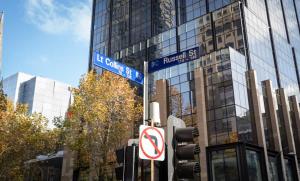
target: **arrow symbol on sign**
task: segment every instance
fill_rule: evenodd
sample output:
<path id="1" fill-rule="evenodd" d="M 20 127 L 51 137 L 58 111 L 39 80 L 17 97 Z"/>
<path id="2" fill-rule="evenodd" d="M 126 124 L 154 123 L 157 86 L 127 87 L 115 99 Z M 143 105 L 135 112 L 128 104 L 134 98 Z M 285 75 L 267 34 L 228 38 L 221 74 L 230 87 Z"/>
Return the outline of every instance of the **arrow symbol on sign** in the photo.
<path id="1" fill-rule="evenodd" d="M 157 154 L 161 152 L 160 151 L 158 148 L 158 144 L 157 137 L 152 135 L 149 135 L 146 131 L 145 134 L 144 138 L 148 139 L 151 143 L 155 149 L 155 152 L 153 153 Z M 153 141 L 154 139 L 154 143 Z"/>

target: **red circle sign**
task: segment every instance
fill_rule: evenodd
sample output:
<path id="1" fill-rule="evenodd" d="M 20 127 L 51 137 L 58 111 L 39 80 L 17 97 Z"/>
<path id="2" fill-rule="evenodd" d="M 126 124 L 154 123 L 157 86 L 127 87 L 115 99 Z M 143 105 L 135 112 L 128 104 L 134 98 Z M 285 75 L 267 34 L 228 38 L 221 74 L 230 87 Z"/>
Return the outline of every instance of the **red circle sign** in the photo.
<path id="1" fill-rule="evenodd" d="M 149 127 L 145 129 L 144 129 L 139 139 L 139 142 L 141 150 L 142 151 L 144 155 L 150 159 L 155 159 L 159 158 L 162 154 L 164 150 L 164 140 L 162 135 L 159 130 L 154 127 Z M 158 155 L 156 156 L 151 156 L 145 152 L 144 147 L 143 149 L 142 139 L 144 135 L 146 136 L 156 151 L 157 151 Z M 162 148 L 163 149 L 159 150 L 158 146 L 155 145 L 147 132 L 147 130 L 148 130 L 151 129 L 157 132 L 158 132 L 159 136 L 161 137 L 162 143 Z"/>

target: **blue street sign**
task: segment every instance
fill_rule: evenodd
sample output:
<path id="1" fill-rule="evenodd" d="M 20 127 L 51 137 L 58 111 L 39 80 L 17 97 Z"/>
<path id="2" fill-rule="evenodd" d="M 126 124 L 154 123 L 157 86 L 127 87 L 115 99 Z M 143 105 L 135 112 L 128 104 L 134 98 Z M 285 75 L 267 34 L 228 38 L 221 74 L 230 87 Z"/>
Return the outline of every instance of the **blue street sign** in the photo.
<path id="1" fill-rule="evenodd" d="M 107 57 L 104 55 L 97 52 L 94 52 L 93 63 L 97 66 L 105 69 L 109 71 L 119 75 L 133 81 L 143 85 L 144 79 L 144 75 L 138 71 L 125 65 L 120 63 L 116 61 L 111 58 Z"/>
<path id="2" fill-rule="evenodd" d="M 197 47 L 185 51 L 174 54 L 169 56 L 154 60 L 149 62 L 148 72 L 150 73 L 163 69 L 177 65 L 183 63 L 189 62 L 199 58 L 200 56 L 200 52 L 199 47 Z"/>

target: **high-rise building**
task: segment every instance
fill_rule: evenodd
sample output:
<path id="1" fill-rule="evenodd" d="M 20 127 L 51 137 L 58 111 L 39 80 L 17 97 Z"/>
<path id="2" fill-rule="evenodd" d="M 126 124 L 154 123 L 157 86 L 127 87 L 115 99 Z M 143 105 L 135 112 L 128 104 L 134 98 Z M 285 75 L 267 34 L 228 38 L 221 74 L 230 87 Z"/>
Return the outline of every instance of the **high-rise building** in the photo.
<path id="1" fill-rule="evenodd" d="M 1 78 L 2 66 L 2 43 L 3 39 L 2 41 L 3 37 L 3 28 L 4 14 L 3 12 L 0 12 L 0 76 Z"/>
<path id="2" fill-rule="evenodd" d="M 29 113 L 40 113 L 44 116 L 50 121 L 52 121 L 54 117 L 60 117 L 64 118 L 67 110 L 72 100 L 72 95 L 70 90 L 71 86 L 57 81 L 42 77 L 34 76 L 20 72 L 8 77 L 3 80 L 3 88 L 4 92 L 7 96 L 13 103 L 15 105 L 19 103 L 27 104 Z"/>
<path id="3" fill-rule="evenodd" d="M 174 115 L 184 120 L 188 126 L 198 126 L 199 134 L 201 175 L 202 181 L 207 180 L 215 181 L 248 180 L 300 180 L 299 174 L 300 156 L 300 123 L 299 106 L 300 96 L 299 92 L 300 74 L 300 0 L 294 0 L 142 0 L 93 0 L 93 9 L 89 67 L 97 69 L 92 63 L 92 52 L 97 51 L 138 69 L 143 70 L 144 61 L 148 62 L 149 68 L 149 100 L 160 102 L 161 125 L 165 128 L 168 115 Z M 191 50 L 196 54 L 194 58 L 185 58 Z"/>

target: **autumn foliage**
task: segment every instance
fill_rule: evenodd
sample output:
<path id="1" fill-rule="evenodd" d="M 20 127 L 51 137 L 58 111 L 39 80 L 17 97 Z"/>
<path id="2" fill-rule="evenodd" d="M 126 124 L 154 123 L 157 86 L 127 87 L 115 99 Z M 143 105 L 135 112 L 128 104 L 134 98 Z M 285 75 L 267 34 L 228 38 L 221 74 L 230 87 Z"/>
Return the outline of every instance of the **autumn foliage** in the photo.
<path id="1" fill-rule="evenodd" d="M 137 102 L 139 102 L 134 88 L 129 84 L 128 80 L 109 72 L 104 72 L 101 76 L 93 72 L 90 72 L 80 80 L 79 89 L 73 89 L 74 101 L 69 110 L 67 124 L 68 122 L 67 134 L 67 143 L 74 152 L 76 152 L 76 166 L 79 171 L 88 170 L 89 174 L 89 179 L 94 180 L 101 178 L 106 181 L 111 173 L 109 173 L 113 166 L 115 149 L 125 144 L 133 135 L 134 123 L 142 118 L 142 105 Z"/>
<path id="2" fill-rule="evenodd" d="M 64 146 L 72 150 L 74 163 L 74 174 L 78 176 L 80 180 L 111 180 L 115 161 L 115 149 L 125 145 L 130 137 L 132 139 L 134 132 L 134 126 L 142 117 L 142 111 L 141 98 L 137 97 L 136 90 L 126 79 L 108 72 L 105 72 L 101 75 L 91 72 L 81 78 L 79 87 L 73 90 L 74 100 L 67 113 L 65 119 L 57 118 L 52 121 L 57 128 L 52 129 L 48 129 L 47 125 L 47 121 L 42 115 L 38 114 L 29 115 L 25 105 L 20 104 L 15 107 L 6 97 L 0 88 L 0 180 L 24 180 L 25 162 L 32 159 L 41 154 L 45 155 L 61 150 Z"/>
<path id="3" fill-rule="evenodd" d="M 55 151 L 58 146 L 58 130 L 55 129 L 51 130 L 47 130 L 47 123 L 46 119 L 42 116 L 38 114 L 30 115 L 27 114 L 27 109 L 25 105 L 19 104 L 15 109 L 12 103 L 5 97 L 1 89 L 0 96 L 0 142 L 0 180 L 12 180 L 16 181 L 20 180 L 24 180 L 24 176 L 25 166 L 24 162 L 34 158 L 38 155 L 43 154 L 47 154 Z"/>

